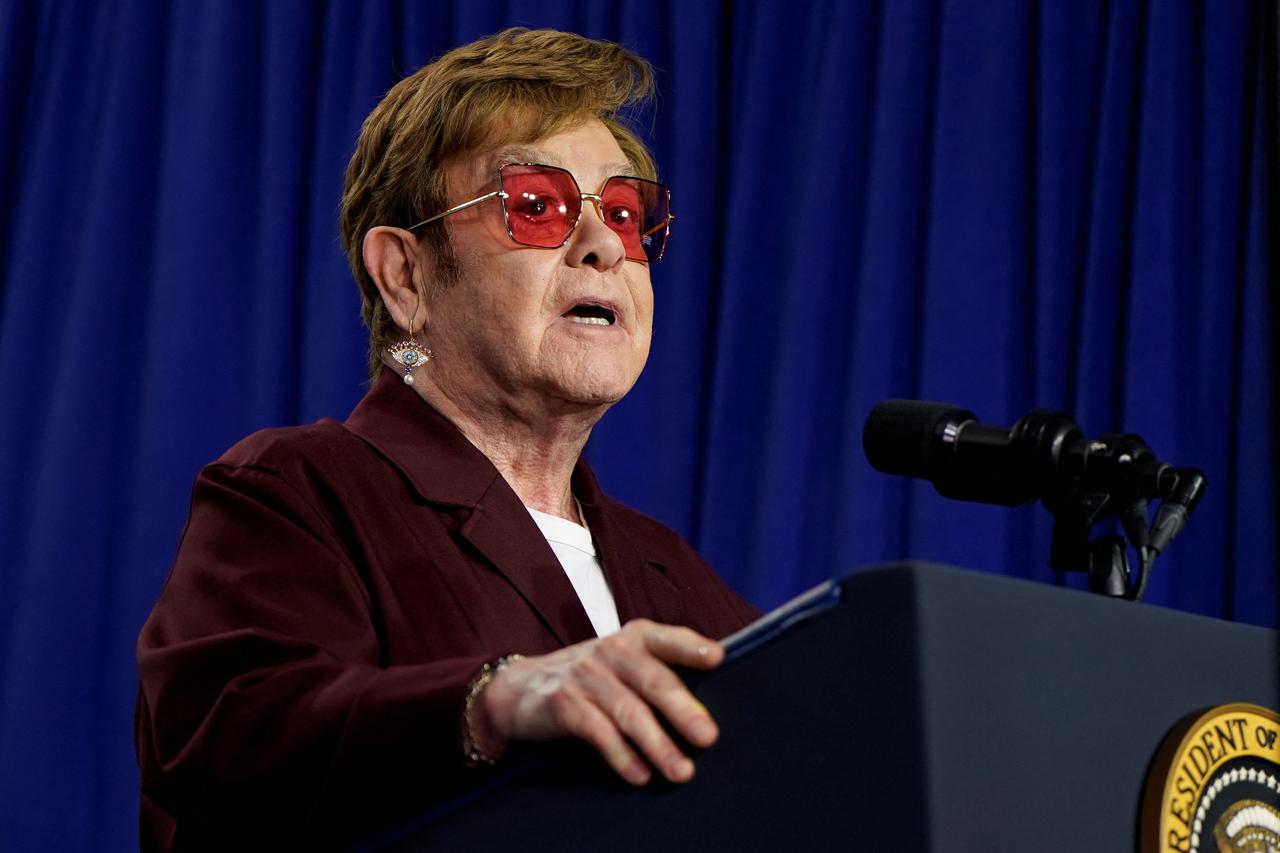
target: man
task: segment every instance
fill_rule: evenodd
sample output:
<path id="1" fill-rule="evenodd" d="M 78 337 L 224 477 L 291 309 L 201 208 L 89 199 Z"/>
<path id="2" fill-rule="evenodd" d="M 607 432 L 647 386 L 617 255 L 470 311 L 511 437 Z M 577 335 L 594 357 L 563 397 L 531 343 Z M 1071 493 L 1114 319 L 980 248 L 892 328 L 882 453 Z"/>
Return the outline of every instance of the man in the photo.
<path id="1" fill-rule="evenodd" d="M 650 68 L 616 45 L 549 31 L 510 30 L 450 52 L 395 86 L 367 120 L 347 174 L 341 225 L 370 333 L 374 386 L 347 421 L 257 433 L 202 471 L 173 573 L 139 639 L 140 689 L 136 733 L 142 777 L 143 846 L 162 849 L 342 842 L 473 785 L 517 741 L 578 737 L 590 743 L 622 778 L 640 786 L 658 774 L 675 783 L 692 778 L 694 766 L 660 724 L 664 720 L 695 748 L 717 739 L 715 723 L 670 667 L 713 668 L 724 655 L 716 641 L 755 615 L 676 534 L 604 496 L 580 455 L 594 423 L 635 383 L 649 351 L 653 300 L 648 265 L 661 257 L 671 216 L 651 158 L 617 113 L 652 89 Z"/>

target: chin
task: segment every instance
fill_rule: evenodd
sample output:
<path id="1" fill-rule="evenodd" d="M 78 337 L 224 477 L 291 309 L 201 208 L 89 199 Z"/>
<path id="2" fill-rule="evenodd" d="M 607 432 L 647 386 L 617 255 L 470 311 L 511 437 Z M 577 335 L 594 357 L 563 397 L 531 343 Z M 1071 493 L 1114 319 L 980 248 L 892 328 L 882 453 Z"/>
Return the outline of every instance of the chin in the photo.
<path id="1" fill-rule="evenodd" d="M 624 390 L 587 388 L 564 388 L 556 396 L 568 403 L 586 407 L 608 407 L 621 400 L 629 388 Z"/>
<path id="2" fill-rule="evenodd" d="M 608 406 L 617 402 L 628 393 L 638 377 L 638 373 L 636 376 L 577 376 L 571 381 L 561 383 L 555 392 L 555 396 L 567 402 L 585 406 Z"/>
<path id="3" fill-rule="evenodd" d="M 617 402 L 629 392 L 637 380 L 643 367 L 643 362 L 633 358 L 619 358 L 613 353 L 586 353 L 576 354 L 574 359 L 561 362 L 560 367 L 549 372 L 548 390 L 552 396 L 565 401 L 583 405 L 607 406 Z"/>

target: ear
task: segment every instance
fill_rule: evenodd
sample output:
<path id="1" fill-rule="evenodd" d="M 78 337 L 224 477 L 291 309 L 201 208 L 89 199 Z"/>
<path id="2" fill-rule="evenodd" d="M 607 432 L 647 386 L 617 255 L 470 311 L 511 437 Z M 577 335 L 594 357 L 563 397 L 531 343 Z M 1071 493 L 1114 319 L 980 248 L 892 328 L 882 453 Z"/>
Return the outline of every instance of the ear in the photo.
<path id="1" fill-rule="evenodd" d="M 363 262 L 393 320 L 400 329 L 406 332 L 416 332 L 426 325 L 429 318 L 429 308 L 426 285 L 429 262 L 426 251 L 409 230 L 387 226 L 377 226 L 366 232 L 362 247 Z"/>

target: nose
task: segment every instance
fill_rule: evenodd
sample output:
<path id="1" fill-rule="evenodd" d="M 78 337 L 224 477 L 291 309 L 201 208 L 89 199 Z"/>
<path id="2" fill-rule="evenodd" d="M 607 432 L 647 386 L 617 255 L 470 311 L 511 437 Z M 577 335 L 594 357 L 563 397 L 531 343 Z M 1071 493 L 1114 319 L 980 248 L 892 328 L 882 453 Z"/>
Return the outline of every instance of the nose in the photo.
<path id="1" fill-rule="evenodd" d="M 601 197 L 595 194 L 583 194 L 583 209 L 577 225 L 571 236 L 566 259 L 571 267 L 590 266 L 602 272 L 618 269 L 625 261 L 625 249 L 621 237 L 604 223 L 601 213 Z"/>

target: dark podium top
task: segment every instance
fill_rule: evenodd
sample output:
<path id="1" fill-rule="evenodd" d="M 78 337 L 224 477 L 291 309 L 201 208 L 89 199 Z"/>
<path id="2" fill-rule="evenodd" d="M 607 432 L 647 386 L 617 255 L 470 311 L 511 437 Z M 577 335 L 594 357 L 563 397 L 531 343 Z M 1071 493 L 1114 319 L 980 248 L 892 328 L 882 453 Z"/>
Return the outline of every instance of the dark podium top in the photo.
<path id="1" fill-rule="evenodd" d="M 840 583 L 842 604 L 797 626 L 701 679 L 694 689 L 721 725 L 721 743 L 698 758 L 696 779 L 684 786 L 634 790 L 614 779 L 600 761 L 576 744 L 538 750 L 496 775 L 488 789 L 383 836 L 393 850 L 832 850 L 991 851 L 998 850 L 1129 851 L 1136 850 L 1138 810 L 1148 768 L 1164 736 L 1185 716 L 1230 701 L 1280 707 L 1280 640 L 1275 632 L 1003 577 L 914 563 L 861 570 Z"/>

